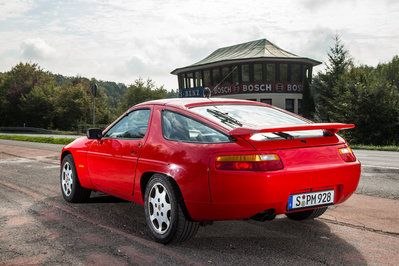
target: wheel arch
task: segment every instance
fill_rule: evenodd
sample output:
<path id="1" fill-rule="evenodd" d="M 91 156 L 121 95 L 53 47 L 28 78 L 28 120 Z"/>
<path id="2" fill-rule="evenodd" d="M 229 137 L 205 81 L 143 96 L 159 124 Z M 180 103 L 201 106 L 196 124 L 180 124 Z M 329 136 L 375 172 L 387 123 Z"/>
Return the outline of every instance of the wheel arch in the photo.
<path id="1" fill-rule="evenodd" d="M 82 187 L 89 189 L 95 190 L 95 188 L 92 183 L 89 177 L 88 170 L 88 166 L 86 162 L 86 156 L 85 158 L 86 153 L 81 153 L 77 151 L 74 149 L 70 150 L 68 149 L 64 149 L 61 154 L 60 160 L 60 164 L 61 166 L 63 160 L 66 156 L 71 155 L 74 162 L 77 175 L 77 177 Z M 85 167 L 78 167 L 82 165 Z"/>
<path id="2" fill-rule="evenodd" d="M 144 200 L 146 187 L 149 181 L 154 174 L 158 174 L 162 175 L 166 178 L 171 181 L 180 205 L 183 212 L 187 220 L 193 221 L 186 206 L 182 193 L 178 184 L 175 179 L 171 176 L 167 174 L 159 172 L 147 172 L 143 173 L 140 179 L 140 186 L 141 196 L 144 203 Z"/>
<path id="3" fill-rule="evenodd" d="M 61 164 L 63 160 L 67 155 L 71 154 L 73 158 L 73 156 L 71 152 L 68 150 L 64 150 L 61 155 L 60 162 Z"/>

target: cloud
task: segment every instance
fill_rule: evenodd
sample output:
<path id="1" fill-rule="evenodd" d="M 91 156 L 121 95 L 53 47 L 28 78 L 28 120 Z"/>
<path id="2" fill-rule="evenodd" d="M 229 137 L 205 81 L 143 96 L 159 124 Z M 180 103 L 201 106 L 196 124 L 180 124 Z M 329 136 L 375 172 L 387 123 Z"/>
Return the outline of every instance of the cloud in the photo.
<path id="1" fill-rule="evenodd" d="M 4 1 L 0 2 L 0 22 L 5 21 L 12 18 L 21 18 L 25 12 L 31 9 L 34 5 L 33 1 L 29 0 L 15 0 L 11 1 Z"/>
<path id="2" fill-rule="evenodd" d="M 129 73 L 140 76 L 154 75 L 158 75 L 164 72 L 156 63 L 151 61 L 151 59 L 145 59 L 141 58 L 138 56 L 132 56 L 131 58 L 126 61 L 125 62 L 125 66 L 127 70 L 127 73 Z"/>
<path id="3" fill-rule="evenodd" d="M 53 59 L 56 55 L 56 49 L 52 47 L 43 40 L 44 39 L 38 38 L 31 38 L 33 39 L 28 39 L 23 42 L 21 46 L 22 52 L 23 57 L 28 60 L 49 59 Z"/>
<path id="4" fill-rule="evenodd" d="M 133 1 L 115 0 L 111 1 L 97 0 L 56 1 L 50 0 L 18 0 L 8 1 L 0 0 L 0 71 L 8 71 L 12 65 L 24 60 L 34 61 L 51 71 L 67 75 L 81 75 L 120 82 L 131 83 L 138 77 L 151 78 L 159 84 L 165 84 L 166 88 L 177 88 L 176 76 L 169 74 L 172 70 L 192 64 L 204 58 L 218 48 L 264 38 L 268 39 L 280 47 L 293 53 L 321 61 L 325 61 L 335 33 L 340 34 L 346 47 L 359 63 L 375 64 L 391 58 L 397 51 L 399 25 L 394 18 L 399 16 L 398 0 L 349 0 L 345 1 L 337 0 L 326 1 L 316 0 L 286 0 L 274 1 L 254 0 L 244 4 L 237 0 L 201 1 L 189 0 L 183 1 L 141 0 Z"/>

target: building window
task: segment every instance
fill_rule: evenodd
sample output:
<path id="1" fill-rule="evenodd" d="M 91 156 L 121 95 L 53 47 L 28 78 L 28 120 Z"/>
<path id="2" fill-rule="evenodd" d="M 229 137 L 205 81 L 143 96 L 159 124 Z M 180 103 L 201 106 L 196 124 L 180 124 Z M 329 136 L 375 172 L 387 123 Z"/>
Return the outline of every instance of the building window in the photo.
<path id="1" fill-rule="evenodd" d="M 300 82 L 301 80 L 301 65 L 299 64 L 291 64 L 291 74 L 290 81 L 293 82 Z"/>
<path id="2" fill-rule="evenodd" d="M 241 66 L 242 78 L 242 82 L 249 82 L 250 80 L 249 65 L 245 64 L 247 65 L 243 65 Z"/>
<path id="3" fill-rule="evenodd" d="M 298 99 L 298 114 L 302 114 L 302 99 Z"/>
<path id="4" fill-rule="evenodd" d="M 279 64 L 279 81 L 282 82 L 287 82 L 288 80 L 288 64 Z"/>
<path id="5" fill-rule="evenodd" d="M 229 75 L 230 69 L 229 67 L 223 67 L 222 70 L 222 76 L 221 80 L 223 80 L 223 84 L 231 84 L 231 76 Z"/>
<path id="6" fill-rule="evenodd" d="M 304 67 L 304 77 L 309 79 L 310 77 L 309 78 L 310 71 L 310 67 L 306 65 Z"/>
<path id="7" fill-rule="evenodd" d="M 187 80 L 187 85 L 186 83 L 187 87 L 185 88 L 194 88 L 194 74 L 195 73 L 191 72 L 186 74 Z"/>
<path id="8" fill-rule="evenodd" d="M 271 98 L 267 98 L 265 99 L 260 99 L 261 102 L 267 104 L 272 105 L 272 99 Z"/>
<path id="9" fill-rule="evenodd" d="M 202 72 L 198 71 L 194 73 L 195 77 L 195 87 L 202 87 L 202 80 L 201 73 Z"/>
<path id="10" fill-rule="evenodd" d="M 234 84 L 240 83 L 239 82 L 239 66 L 234 66 L 233 69 L 234 69 L 232 73 L 232 80 Z"/>
<path id="11" fill-rule="evenodd" d="M 213 85 L 215 85 L 215 86 L 220 83 L 221 79 L 220 74 L 220 70 L 221 69 L 217 68 L 212 70 L 213 80 Z"/>
<path id="12" fill-rule="evenodd" d="M 210 70 L 204 70 L 203 75 L 204 73 L 204 80 L 203 82 L 204 86 L 211 86 L 211 83 Z"/>
<path id="13" fill-rule="evenodd" d="M 180 74 L 179 73 L 178 78 L 179 89 L 183 89 L 184 87 L 184 76 Z"/>
<path id="14" fill-rule="evenodd" d="M 286 99 L 285 102 L 285 109 L 290 112 L 294 112 L 295 108 L 295 100 L 293 99 Z"/>
<path id="15" fill-rule="evenodd" d="M 246 99 L 250 101 L 255 101 L 256 103 L 257 99 Z"/>
<path id="16" fill-rule="evenodd" d="M 253 65 L 254 67 L 254 82 L 259 82 L 263 81 L 263 70 L 262 66 L 264 65 L 260 64 L 255 64 Z"/>
<path id="17" fill-rule="evenodd" d="M 267 64 L 266 71 L 266 81 L 269 82 L 275 82 L 276 71 L 275 70 L 275 64 Z"/>

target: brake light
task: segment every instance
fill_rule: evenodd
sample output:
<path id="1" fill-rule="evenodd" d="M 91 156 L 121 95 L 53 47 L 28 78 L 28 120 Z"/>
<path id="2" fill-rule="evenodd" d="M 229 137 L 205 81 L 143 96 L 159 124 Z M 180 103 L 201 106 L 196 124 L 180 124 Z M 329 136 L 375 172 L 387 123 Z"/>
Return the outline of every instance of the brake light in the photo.
<path id="1" fill-rule="evenodd" d="M 344 147 L 346 148 L 342 148 L 338 149 L 340 155 L 342 159 L 346 162 L 352 162 L 356 161 L 356 158 L 353 152 L 350 147 Z"/>
<path id="2" fill-rule="evenodd" d="M 276 154 L 265 154 L 261 155 L 229 155 L 221 156 L 217 157 L 215 165 L 216 169 L 225 170 L 232 170 L 255 171 L 270 171 L 283 169 L 283 165 L 280 157 Z"/>

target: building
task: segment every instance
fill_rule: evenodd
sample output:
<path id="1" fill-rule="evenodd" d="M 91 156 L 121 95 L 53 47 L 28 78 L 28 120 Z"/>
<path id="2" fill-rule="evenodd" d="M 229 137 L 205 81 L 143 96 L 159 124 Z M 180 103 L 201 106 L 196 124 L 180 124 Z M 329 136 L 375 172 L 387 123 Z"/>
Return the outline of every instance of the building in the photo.
<path id="1" fill-rule="evenodd" d="M 265 39 L 254 41 L 235 45 L 218 49 L 202 60 L 194 64 L 184 67 L 175 69 L 171 73 L 178 76 L 179 90 L 181 97 L 203 97 L 204 88 L 208 87 L 211 89 L 212 97 L 223 97 L 254 100 L 270 104 L 297 113 L 301 113 L 301 105 L 304 82 L 306 79 L 311 82 L 313 66 L 321 64 L 321 62 L 309 58 L 298 56 L 282 49 Z"/>

